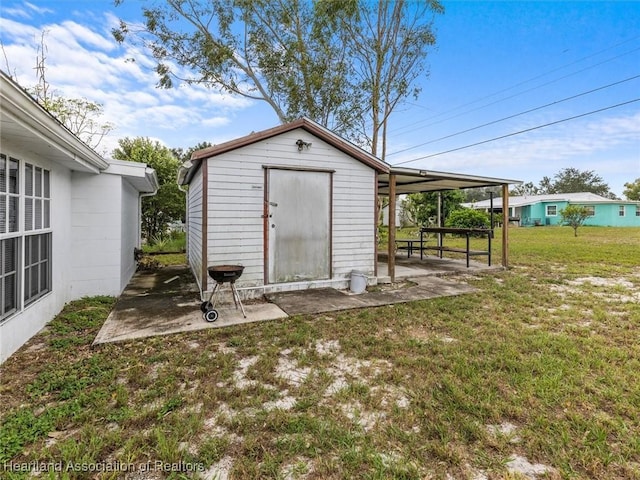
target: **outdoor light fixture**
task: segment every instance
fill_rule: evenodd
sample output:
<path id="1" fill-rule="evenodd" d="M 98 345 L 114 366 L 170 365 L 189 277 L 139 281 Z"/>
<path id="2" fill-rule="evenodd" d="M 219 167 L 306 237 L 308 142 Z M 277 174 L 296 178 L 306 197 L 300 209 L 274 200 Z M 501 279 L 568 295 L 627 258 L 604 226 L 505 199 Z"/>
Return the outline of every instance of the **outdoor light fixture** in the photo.
<path id="1" fill-rule="evenodd" d="M 301 152 L 305 146 L 308 150 L 312 144 L 311 142 L 306 142 L 301 139 L 298 139 L 296 142 L 297 148 L 298 146 L 298 151 Z"/>

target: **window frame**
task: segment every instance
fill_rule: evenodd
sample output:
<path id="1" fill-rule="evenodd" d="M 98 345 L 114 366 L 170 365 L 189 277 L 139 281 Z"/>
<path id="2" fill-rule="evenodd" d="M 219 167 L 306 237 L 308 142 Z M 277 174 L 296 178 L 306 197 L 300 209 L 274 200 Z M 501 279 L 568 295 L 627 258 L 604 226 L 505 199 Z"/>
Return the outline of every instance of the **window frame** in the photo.
<path id="1" fill-rule="evenodd" d="M 21 249 L 21 238 L 16 236 L 11 237 L 0 239 L 0 256 L 2 260 L 0 262 L 0 323 L 21 309 L 20 300 L 19 289 L 21 273 L 20 265 Z M 6 252 L 6 246 L 9 242 L 13 243 L 13 266 L 12 270 L 5 270 L 7 266 L 7 260 L 5 256 Z M 12 300 L 11 304 L 7 305 L 6 291 L 7 285 L 6 281 L 9 276 L 14 278 L 10 281 L 13 285 Z"/>
<path id="2" fill-rule="evenodd" d="M 43 167 L 39 162 L 30 161 L 0 152 L 0 325 L 53 291 L 53 237 L 51 225 L 51 170 Z M 28 220 L 28 200 L 32 206 L 30 224 Z M 6 256 L 10 245 L 13 250 L 13 260 Z M 34 280 L 33 288 L 26 283 Z M 14 297 L 9 301 L 8 296 Z"/>
<path id="3" fill-rule="evenodd" d="M 619 205 L 618 216 L 621 217 L 625 217 L 626 215 L 626 209 L 625 205 Z"/>
<path id="4" fill-rule="evenodd" d="M 24 305 L 26 306 L 36 301 L 51 291 L 51 280 L 52 276 L 51 261 L 52 246 L 51 236 L 51 232 L 46 233 L 40 233 L 24 236 L 24 243 L 23 292 Z M 34 277 L 37 285 L 35 289 L 26 283 L 34 282 Z M 36 250 L 35 255 L 31 248 Z M 37 244 L 34 249 L 33 242 Z"/>
<path id="5" fill-rule="evenodd" d="M 554 205 L 546 205 L 545 212 L 547 217 L 556 217 L 558 214 L 558 210 L 557 205 L 553 204 Z M 550 209 L 552 208 L 554 209 L 554 213 L 550 213 Z"/>

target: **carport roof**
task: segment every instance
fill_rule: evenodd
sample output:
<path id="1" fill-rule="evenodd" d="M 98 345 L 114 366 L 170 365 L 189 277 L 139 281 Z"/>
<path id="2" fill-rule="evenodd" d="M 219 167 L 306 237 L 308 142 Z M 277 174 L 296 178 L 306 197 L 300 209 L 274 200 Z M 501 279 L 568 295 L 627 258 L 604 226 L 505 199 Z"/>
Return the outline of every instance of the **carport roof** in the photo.
<path id="1" fill-rule="evenodd" d="M 461 174 L 420 169 L 401 168 L 392 166 L 389 173 L 380 173 L 378 176 L 378 193 L 381 195 L 388 195 L 391 175 L 395 175 L 396 187 L 396 194 L 404 194 L 451 190 L 482 187 L 500 186 L 507 184 L 520 184 L 523 182 L 518 180 Z"/>

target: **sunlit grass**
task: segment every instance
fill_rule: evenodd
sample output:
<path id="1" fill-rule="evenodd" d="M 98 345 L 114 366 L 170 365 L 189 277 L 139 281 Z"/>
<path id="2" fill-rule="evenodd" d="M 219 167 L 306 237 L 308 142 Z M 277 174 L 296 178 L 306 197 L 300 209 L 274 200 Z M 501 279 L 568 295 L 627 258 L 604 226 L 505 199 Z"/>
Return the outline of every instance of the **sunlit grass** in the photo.
<path id="1" fill-rule="evenodd" d="M 508 466 L 515 455 L 548 467 L 547 478 L 596 479 L 640 479 L 640 357 L 638 292 L 640 288 L 640 229 L 581 227 L 577 239 L 569 227 L 511 228 L 510 270 L 493 275 L 464 278 L 478 289 L 477 293 L 395 305 L 145 339 L 93 348 L 89 347 L 114 301 L 102 296 L 71 303 L 54 321 L 1 367 L 2 428 L 0 432 L 0 462 L 120 462 L 144 465 L 158 461 L 207 469 L 214 466 L 232 478 L 469 478 L 524 479 Z M 155 472 L 156 478 L 194 478 L 195 472 Z M 123 478 L 115 473 L 95 473 L 94 478 Z M 497 231 L 494 254 L 499 258 L 501 236 Z M 7 478 L 26 478 L 21 472 L 3 472 Z M 88 478 L 87 474 L 70 472 L 67 478 Z M 495 432 L 504 425 L 513 425 L 514 431 Z"/>

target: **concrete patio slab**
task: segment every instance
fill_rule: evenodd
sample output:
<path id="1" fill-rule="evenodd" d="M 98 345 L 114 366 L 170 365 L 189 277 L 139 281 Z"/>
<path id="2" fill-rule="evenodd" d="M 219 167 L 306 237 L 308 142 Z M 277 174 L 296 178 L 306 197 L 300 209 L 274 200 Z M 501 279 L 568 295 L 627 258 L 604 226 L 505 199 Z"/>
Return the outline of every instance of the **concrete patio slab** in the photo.
<path id="1" fill-rule="evenodd" d="M 187 266 L 165 267 L 155 272 L 137 272 L 117 302 L 94 341 L 94 345 L 146 337 L 213 328 L 219 328 L 255 322 L 274 320 L 297 314 L 313 314 L 325 312 L 387 305 L 474 292 L 475 288 L 442 275 L 473 274 L 502 269 L 477 265 L 469 269 L 456 262 L 430 258 L 426 261 L 405 258 L 399 260 L 396 270 L 400 280 L 410 280 L 410 284 L 373 287 L 364 293 L 357 295 L 329 288 L 287 292 L 269 294 L 265 297 L 273 304 L 262 301 L 244 302 L 246 318 L 235 308 L 229 286 L 223 287 L 216 307 L 220 317 L 214 322 L 205 321 L 200 310 L 201 298 L 192 274 Z"/>
<path id="2" fill-rule="evenodd" d="M 475 288 L 468 285 L 434 276 L 410 278 L 415 285 L 378 291 L 367 291 L 361 294 L 352 294 L 348 292 L 331 289 L 316 289 L 268 294 L 266 298 L 276 304 L 289 315 L 304 314 L 314 314 L 326 312 L 387 305 L 447 296 L 457 295 L 475 292 Z"/>
<path id="3" fill-rule="evenodd" d="M 441 259 L 433 255 L 424 255 L 421 260 L 419 253 L 415 253 L 410 257 L 403 253 L 398 253 L 395 258 L 395 280 L 399 281 L 420 276 L 432 276 L 469 275 L 496 273 L 505 270 L 500 264 L 490 266 L 486 264 L 473 260 L 470 261 L 470 266 L 466 267 L 466 261 L 462 259 L 445 258 Z M 379 252 L 378 257 L 378 279 L 379 283 L 385 283 L 389 281 L 388 270 L 388 255 Z"/>
<path id="4" fill-rule="evenodd" d="M 197 285 L 193 282 L 193 276 L 186 266 L 163 268 L 155 272 L 137 272 L 119 299 L 93 342 L 94 345 L 167 334 L 213 328 L 219 328 L 248 323 L 286 318 L 287 314 L 275 305 L 263 302 L 244 304 L 247 317 L 243 318 L 241 311 L 236 309 L 232 302 L 230 290 L 226 286 L 220 295 L 222 301 L 216 306 L 220 317 L 214 322 L 208 322 L 203 319 L 200 307 L 201 303 Z"/>

